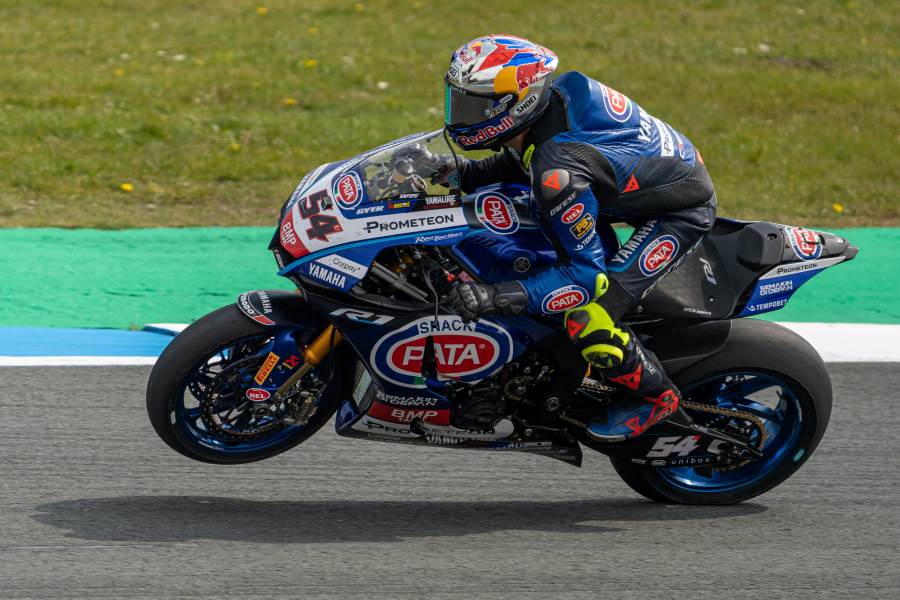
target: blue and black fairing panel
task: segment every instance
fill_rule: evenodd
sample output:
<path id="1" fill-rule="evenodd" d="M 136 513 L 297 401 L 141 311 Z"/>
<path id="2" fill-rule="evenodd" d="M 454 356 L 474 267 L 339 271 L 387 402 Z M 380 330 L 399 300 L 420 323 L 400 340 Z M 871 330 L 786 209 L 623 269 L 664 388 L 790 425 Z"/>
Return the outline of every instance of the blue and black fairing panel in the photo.
<path id="1" fill-rule="evenodd" d="M 842 238 L 833 234 L 763 222 L 745 222 L 719 218 L 703 243 L 640 302 L 631 319 L 667 318 L 671 319 L 704 320 L 751 316 L 783 307 L 798 287 L 826 268 L 853 258 L 858 250 Z"/>

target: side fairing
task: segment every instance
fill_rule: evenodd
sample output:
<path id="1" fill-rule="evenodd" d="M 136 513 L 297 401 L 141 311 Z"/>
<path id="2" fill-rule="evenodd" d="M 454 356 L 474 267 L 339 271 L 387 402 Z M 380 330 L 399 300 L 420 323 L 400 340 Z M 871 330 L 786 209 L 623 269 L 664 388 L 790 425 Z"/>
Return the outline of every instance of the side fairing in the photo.
<path id="1" fill-rule="evenodd" d="M 368 367 L 364 372 L 341 374 L 356 379 L 354 397 L 339 411 L 336 427 L 340 433 L 413 439 L 421 436 L 410 431 L 410 423 L 417 418 L 429 426 L 454 430 L 450 425 L 450 400 L 444 395 L 448 385 L 455 382 L 475 384 L 493 375 L 535 343 L 553 332 L 549 327 L 529 319 L 493 317 L 466 324 L 456 315 L 442 314 L 437 317 L 424 311 L 403 313 L 384 310 L 379 312 L 336 305 L 325 309 L 357 355 Z M 430 358 L 426 350 L 431 343 L 438 380 L 428 380 L 423 375 L 423 362 Z M 491 439 L 500 439 L 511 434 L 503 425 Z"/>

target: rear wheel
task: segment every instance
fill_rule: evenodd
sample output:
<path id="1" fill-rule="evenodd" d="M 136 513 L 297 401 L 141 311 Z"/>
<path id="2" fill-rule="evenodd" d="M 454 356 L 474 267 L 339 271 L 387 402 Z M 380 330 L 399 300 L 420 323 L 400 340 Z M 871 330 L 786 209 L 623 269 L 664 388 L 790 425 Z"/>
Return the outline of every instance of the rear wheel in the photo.
<path id="1" fill-rule="evenodd" d="M 151 372 L 147 390 L 147 410 L 153 427 L 163 441 L 178 452 L 199 461 L 222 464 L 238 464 L 269 458 L 300 444 L 318 430 L 336 411 L 342 396 L 341 378 L 333 376 L 336 356 L 332 356 L 301 379 L 288 396 L 295 400 L 278 405 L 271 401 L 250 399 L 267 396 L 267 391 L 247 392 L 260 387 L 252 380 L 267 356 L 276 336 L 292 335 L 298 339 L 316 334 L 315 330 L 282 331 L 251 322 L 232 304 L 222 308 L 196 321 L 176 337 L 163 353 Z M 301 407 L 305 414 L 297 414 Z"/>
<path id="2" fill-rule="evenodd" d="M 735 321 L 727 344 L 718 354 L 673 376 L 687 402 L 751 414 L 761 420 L 764 429 L 755 428 L 751 434 L 751 443 L 762 448 L 762 457 L 726 470 L 685 467 L 653 467 L 631 464 L 628 458 L 611 458 L 613 466 L 626 483 L 639 493 L 655 501 L 691 504 L 733 504 L 759 495 L 777 486 L 793 474 L 812 454 L 824 434 L 831 413 L 832 393 L 829 375 L 818 353 L 800 336 L 774 323 L 756 320 Z M 688 412 L 700 423 L 712 427 L 727 425 L 729 417 L 687 408 Z"/>

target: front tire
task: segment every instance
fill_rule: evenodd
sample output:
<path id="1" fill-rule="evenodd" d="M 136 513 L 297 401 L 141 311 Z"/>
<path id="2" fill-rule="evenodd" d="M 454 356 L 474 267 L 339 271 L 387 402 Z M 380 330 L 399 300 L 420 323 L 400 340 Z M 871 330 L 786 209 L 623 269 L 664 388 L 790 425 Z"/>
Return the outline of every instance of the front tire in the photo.
<path id="1" fill-rule="evenodd" d="M 146 397 L 148 415 L 155 431 L 168 446 L 187 457 L 203 462 L 219 464 L 240 464 L 266 459 L 290 449 L 306 440 L 327 422 L 339 406 L 344 390 L 341 381 L 348 378 L 333 377 L 326 385 L 317 403 L 316 411 L 305 425 L 290 425 L 286 427 L 273 427 L 272 433 L 256 439 L 251 443 L 227 438 L 219 439 L 203 426 L 196 414 L 185 408 L 185 397 L 192 393 L 189 389 L 191 379 L 201 367 L 226 348 L 234 348 L 245 340 L 263 340 L 273 335 L 275 329 L 252 322 L 233 304 L 216 310 L 193 323 L 176 337 L 163 352 L 150 374 Z M 322 364 L 338 361 L 339 356 L 333 356 Z M 338 354 L 342 348 L 338 347 L 333 354 Z"/>
<path id="2" fill-rule="evenodd" d="M 710 390 L 744 389 L 743 398 L 734 394 L 716 397 L 718 405 L 755 412 L 759 417 L 767 417 L 766 428 L 772 434 L 763 449 L 763 457 L 735 470 L 706 474 L 688 467 L 653 467 L 631 464 L 629 458 L 612 457 L 611 461 L 616 471 L 632 489 L 650 499 L 659 502 L 710 505 L 724 505 L 738 503 L 762 494 L 786 480 L 811 456 L 825 432 L 832 409 L 832 390 L 829 374 L 820 356 L 808 342 L 790 330 L 771 322 L 749 319 L 735 321 L 725 347 L 715 355 L 674 375 L 673 379 L 687 401 L 700 394 L 709 396 Z M 774 398 L 771 408 L 761 397 L 766 393 Z"/>

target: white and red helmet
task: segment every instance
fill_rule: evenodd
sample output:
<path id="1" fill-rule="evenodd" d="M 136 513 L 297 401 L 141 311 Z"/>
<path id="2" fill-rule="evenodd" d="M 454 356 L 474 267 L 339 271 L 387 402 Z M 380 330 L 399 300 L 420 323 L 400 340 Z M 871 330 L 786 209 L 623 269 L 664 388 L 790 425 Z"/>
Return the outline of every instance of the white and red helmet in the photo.
<path id="1" fill-rule="evenodd" d="M 558 57 L 549 49 L 519 37 L 507 35 L 488 35 L 468 42 L 452 55 L 450 66 L 446 74 L 445 125 L 449 135 L 457 144 L 466 149 L 494 147 L 518 134 L 541 114 L 549 102 L 551 74 L 557 69 Z"/>

